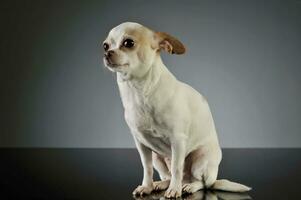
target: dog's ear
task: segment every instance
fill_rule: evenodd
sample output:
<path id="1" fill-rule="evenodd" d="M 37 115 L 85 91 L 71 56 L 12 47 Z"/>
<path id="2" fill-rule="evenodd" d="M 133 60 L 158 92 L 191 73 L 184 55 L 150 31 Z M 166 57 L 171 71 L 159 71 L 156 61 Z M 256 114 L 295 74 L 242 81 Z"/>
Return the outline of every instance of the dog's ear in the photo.
<path id="1" fill-rule="evenodd" d="M 160 51 L 160 49 L 167 51 L 168 53 L 175 54 L 184 54 L 186 50 L 185 47 L 179 40 L 172 36 L 164 32 L 155 32 L 155 37 L 158 39 L 155 41 L 159 42 L 157 43 Z"/>

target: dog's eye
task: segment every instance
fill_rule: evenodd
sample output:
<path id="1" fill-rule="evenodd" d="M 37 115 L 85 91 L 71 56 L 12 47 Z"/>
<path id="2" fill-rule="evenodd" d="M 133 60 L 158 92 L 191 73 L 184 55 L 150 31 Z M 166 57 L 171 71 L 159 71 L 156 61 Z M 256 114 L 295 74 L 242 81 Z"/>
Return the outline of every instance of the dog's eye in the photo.
<path id="1" fill-rule="evenodd" d="M 133 47 L 134 45 L 134 41 L 131 39 L 126 39 L 125 41 L 124 39 L 123 45 L 124 47 L 129 48 Z"/>
<path id="2" fill-rule="evenodd" d="M 106 52 L 109 48 L 109 45 L 106 43 L 105 44 L 104 42 L 103 47 Z"/>

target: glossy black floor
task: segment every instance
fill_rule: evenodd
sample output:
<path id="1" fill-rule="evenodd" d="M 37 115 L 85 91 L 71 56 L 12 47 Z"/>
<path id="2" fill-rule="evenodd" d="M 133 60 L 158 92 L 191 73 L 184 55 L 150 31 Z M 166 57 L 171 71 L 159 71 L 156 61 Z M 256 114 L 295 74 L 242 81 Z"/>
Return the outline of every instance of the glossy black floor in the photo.
<path id="1" fill-rule="evenodd" d="M 133 199 L 132 194 L 132 190 L 142 181 L 142 169 L 137 151 L 133 149 L 28 149 L 19 148 L 21 149 L 0 149 L 0 193 L 1 199 L 19 199 L 23 198 L 38 199 L 114 199 L 126 200 Z M 208 200 L 225 199 L 246 199 L 250 198 L 255 199 L 300 199 L 301 181 L 301 149 L 223 149 L 223 160 L 220 166 L 219 178 L 225 178 L 245 184 L 254 188 L 247 194 L 240 194 L 219 192 L 215 191 L 199 192 L 184 198 L 195 200 L 204 199 Z M 161 194 L 154 194 L 143 199 L 163 199 Z"/>

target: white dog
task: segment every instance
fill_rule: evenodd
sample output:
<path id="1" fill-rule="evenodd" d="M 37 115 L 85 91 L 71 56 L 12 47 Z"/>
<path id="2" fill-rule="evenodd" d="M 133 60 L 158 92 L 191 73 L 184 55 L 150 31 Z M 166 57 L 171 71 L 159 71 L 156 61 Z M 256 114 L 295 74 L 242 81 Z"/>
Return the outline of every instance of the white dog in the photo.
<path id="1" fill-rule="evenodd" d="M 185 47 L 179 40 L 166 33 L 153 31 L 137 23 L 126 22 L 112 29 L 103 44 L 104 50 L 104 64 L 110 70 L 117 73 L 117 80 L 124 109 L 125 119 L 130 129 L 140 156 L 144 171 L 142 184 L 135 189 L 133 195 L 139 195 L 148 194 L 155 190 L 168 190 L 164 193 L 166 198 L 178 198 L 182 193 L 192 193 L 204 188 L 210 188 L 235 192 L 243 192 L 251 189 L 246 186 L 226 180 L 217 180 L 218 169 L 222 154 L 218 140 L 214 123 L 207 101 L 202 95 L 190 86 L 176 79 L 163 63 L 160 54 L 160 50 L 164 50 L 172 54 L 185 54 Z M 153 182 L 153 166 L 159 173 L 161 181 Z"/>

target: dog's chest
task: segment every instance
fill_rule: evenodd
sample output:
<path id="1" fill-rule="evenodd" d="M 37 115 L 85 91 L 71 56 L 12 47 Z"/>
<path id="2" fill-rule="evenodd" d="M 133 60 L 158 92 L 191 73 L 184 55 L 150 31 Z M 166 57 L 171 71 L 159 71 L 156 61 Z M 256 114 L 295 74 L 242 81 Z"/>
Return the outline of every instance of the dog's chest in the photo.
<path id="1" fill-rule="evenodd" d="M 169 148 L 169 142 L 168 137 L 169 133 L 169 129 L 166 124 L 163 116 L 158 109 L 155 102 L 150 98 L 145 97 L 144 95 L 136 91 L 128 90 L 126 91 L 121 91 L 121 96 L 125 111 L 125 119 L 127 123 L 130 128 L 133 135 L 141 142 L 155 151 L 162 153 L 167 151 Z"/>
<path id="2" fill-rule="evenodd" d="M 132 94 L 132 96 L 127 99 L 123 100 L 125 104 L 125 117 L 126 121 L 132 130 L 133 129 L 135 131 L 153 136 L 154 137 L 159 137 L 163 136 L 159 130 L 160 129 L 164 128 L 164 124 L 161 117 L 160 116 L 157 112 L 156 108 L 153 104 L 153 103 L 149 101 L 149 99 L 139 96 L 136 94 Z"/>

